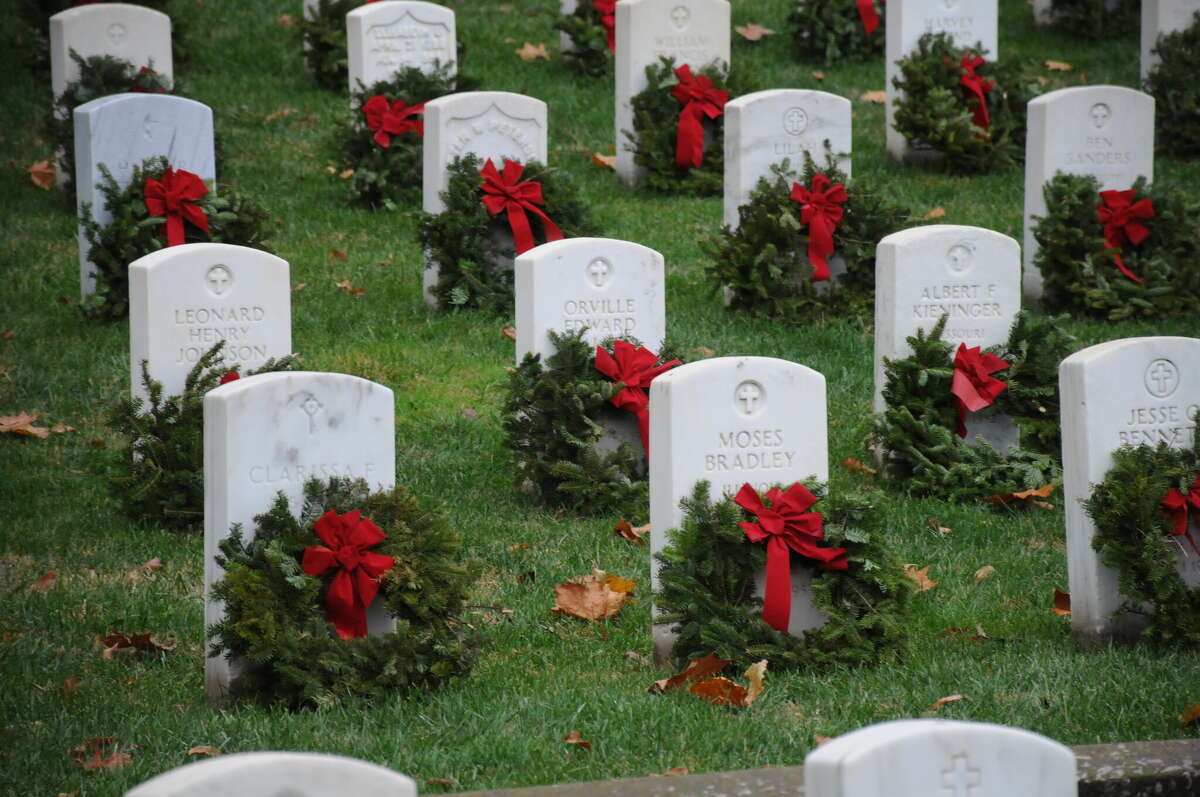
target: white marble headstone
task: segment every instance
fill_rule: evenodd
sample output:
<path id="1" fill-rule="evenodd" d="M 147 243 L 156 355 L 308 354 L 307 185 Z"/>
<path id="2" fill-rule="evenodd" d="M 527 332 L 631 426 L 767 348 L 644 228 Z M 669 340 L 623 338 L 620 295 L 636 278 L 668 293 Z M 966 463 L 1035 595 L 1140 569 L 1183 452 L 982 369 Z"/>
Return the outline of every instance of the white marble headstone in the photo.
<path id="1" fill-rule="evenodd" d="M 99 188 L 102 181 L 100 165 L 105 165 L 119 186 L 125 186 L 131 178 L 133 168 L 151 156 L 165 156 L 172 167 L 195 173 L 208 183 L 216 179 L 212 111 L 208 106 L 193 100 L 162 94 L 125 93 L 100 97 L 74 109 L 74 128 L 77 213 L 81 214 L 85 205 L 90 204 L 92 217 L 102 226 L 112 219 Z M 88 244 L 81 224 L 78 231 L 81 297 L 94 293 L 94 268 L 88 255 Z"/>
<path id="2" fill-rule="evenodd" d="M 984 228 L 955 225 L 929 225 L 896 232 L 883 238 L 877 246 L 875 294 L 874 390 L 873 409 L 877 414 L 886 410 L 883 394 L 885 380 L 884 357 L 894 360 L 910 356 L 913 351 L 905 340 L 920 328 L 930 331 L 944 314 L 950 314 L 942 339 L 958 348 L 958 344 L 985 348 L 1006 342 L 1017 312 L 1021 309 L 1020 284 L 1020 252 L 1018 243 L 1010 237 Z M 971 414 L 967 422 L 967 442 L 972 442 L 981 434 L 1002 452 L 1016 443 L 1016 427 L 1011 421 L 985 411 Z"/>
<path id="3" fill-rule="evenodd" d="M 564 333 L 586 328 L 585 340 L 593 346 L 608 338 L 635 338 L 644 346 L 658 353 L 665 336 L 664 259 L 659 252 L 637 243 L 613 239 L 584 237 L 544 243 L 515 258 L 516 361 L 518 365 L 528 352 L 539 354 L 544 360 L 555 352 L 547 332 Z"/>
<path id="4" fill-rule="evenodd" d="M 269 509 L 279 491 L 285 493 L 295 514 L 300 510 L 305 480 L 338 476 L 366 479 L 372 490 L 390 489 L 395 483 L 394 397 L 391 389 L 367 380 L 344 374 L 313 372 L 274 372 L 235 380 L 208 392 L 204 398 L 204 481 L 205 629 L 221 620 L 225 607 L 211 599 L 211 588 L 224 574 L 215 561 L 219 542 L 228 536 L 233 523 L 241 523 L 248 538 L 254 532 L 253 518 Z M 225 695 L 238 674 L 225 657 L 208 657 L 205 672 L 206 692 L 211 696 Z M 366 614 L 371 634 L 391 631 L 394 623 L 381 609 L 378 598 Z"/>
<path id="5" fill-rule="evenodd" d="M 425 104 L 424 123 L 422 207 L 426 213 L 440 213 L 445 209 L 441 194 L 449 185 L 448 168 L 454 158 L 474 153 L 484 164 L 490 157 L 499 171 L 505 159 L 526 163 L 533 160 L 547 164 L 547 106 L 543 101 L 516 93 L 489 91 L 485 92 L 464 92 L 440 97 Z M 427 262 L 423 280 L 426 303 L 434 307 L 437 301 L 431 292 L 440 278 L 436 267 Z"/>
<path id="6" fill-rule="evenodd" d="M 895 104 L 903 94 L 894 87 L 893 80 L 901 75 L 897 63 L 915 49 L 921 36 L 927 33 L 951 33 L 957 47 L 972 47 L 981 42 L 983 51 L 978 53 L 990 61 L 998 60 L 998 0 L 889 0 L 886 4 L 885 85 L 887 100 L 885 107 L 887 152 L 897 159 L 926 156 L 911 149 L 905 137 L 894 128 Z"/>
<path id="7" fill-rule="evenodd" d="M 1075 754 L 1063 744 L 1023 729 L 1001 725 L 929 718 L 900 720 L 872 725 L 844 734 L 810 752 L 805 761 L 805 793 L 807 797 L 863 797 L 874 794 L 901 797 L 1075 797 L 1077 791 Z"/>
<path id="8" fill-rule="evenodd" d="M 433 73 L 438 65 L 449 66 L 452 73 L 456 71 L 456 22 L 454 10 L 433 3 L 416 0 L 384 0 L 359 6 L 346 14 L 349 86 L 351 93 L 391 78 L 399 70 L 406 67 L 415 67 L 427 73 Z"/>
<path id="9" fill-rule="evenodd" d="M 1138 625 L 1127 615 L 1115 620 L 1112 615 L 1126 600 L 1120 593 L 1117 572 L 1101 563 L 1091 544 L 1096 528 L 1081 506 L 1112 465 L 1112 452 L 1123 445 L 1156 445 L 1162 442 L 1177 448 L 1189 447 L 1200 412 L 1200 338 L 1148 337 L 1113 340 L 1089 347 L 1064 359 L 1059 368 L 1067 548 L 1073 631 L 1083 641 L 1098 642 L 1110 637 L 1135 635 Z M 1200 585 L 1200 560 L 1185 542 L 1176 545 L 1179 572 L 1192 589 Z"/>
<path id="10" fill-rule="evenodd" d="M 99 55 L 108 55 L 131 62 L 136 67 L 149 66 L 169 80 L 173 77 L 171 22 L 169 15 L 144 6 L 121 3 L 94 3 L 64 10 L 50 17 L 51 79 L 54 98 L 60 96 L 70 82 L 80 77 L 78 66 L 70 56 L 71 49 L 84 58 Z"/>
<path id="11" fill-rule="evenodd" d="M 136 398 L 148 399 L 142 379 L 142 362 L 147 360 L 150 376 L 161 383 L 167 396 L 182 394 L 187 376 L 198 360 L 219 340 L 226 340 L 222 359 L 227 366 L 240 365 L 242 374 L 262 366 L 267 360 L 291 354 L 291 295 L 289 263 L 276 256 L 253 248 L 221 243 L 193 243 L 160 249 L 129 264 L 129 286 L 131 394 Z"/>
<path id="12" fill-rule="evenodd" d="M 1141 45 L 1140 68 L 1140 77 L 1143 82 L 1159 61 L 1158 57 L 1152 54 L 1159 36 L 1189 28 L 1195 20 L 1195 16 L 1200 10 L 1200 0 L 1141 0 L 1141 24 L 1140 41 Z"/>
<path id="13" fill-rule="evenodd" d="M 836 159 L 837 166 L 849 177 L 851 172 L 851 102 L 846 98 L 823 91 L 792 89 L 777 89 L 751 93 L 729 101 L 725 107 L 724 138 L 724 223 L 735 228 L 739 225 L 738 208 L 748 202 L 751 193 L 761 177 L 771 178 L 771 167 L 787 159 L 797 174 L 803 171 L 805 153 L 809 154 L 820 168 L 827 162 L 826 142 Z"/>
<path id="14" fill-rule="evenodd" d="M 729 66 L 731 21 L 729 0 L 622 0 L 616 4 L 615 25 L 616 45 L 615 68 L 615 134 L 617 155 L 616 172 L 623 183 L 634 184 L 641 178 L 624 131 L 633 132 L 632 98 L 647 87 L 645 67 L 658 63 L 661 56 L 674 56 L 676 67 L 689 64 L 694 72 L 714 62 Z"/>
<path id="15" fill-rule="evenodd" d="M 650 387 L 650 507 L 652 555 L 660 551 L 667 543 L 666 531 L 680 526 L 683 516 L 679 501 L 690 496 L 697 481 L 709 480 L 711 501 L 734 494 L 747 482 L 762 494 L 772 486 L 828 481 L 826 377 L 809 367 L 777 358 L 749 356 L 713 358 L 680 366 L 655 378 Z M 794 566 L 789 632 L 796 634 L 824 624 L 825 618 L 811 603 L 810 573 L 804 566 Z M 665 661 L 673 639 L 668 625 L 654 626 L 655 656 Z M 652 565 L 652 590 L 658 591 L 658 564 Z M 763 587 L 763 575 L 759 574 L 759 592 Z"/>
<path id="16" fill-rule="evenodd" d="M 1024 199 L 1024 254 L 1023 293 L 1027 301 L 1037 300 L 1042 296 L 1043 277 L 1033 265 L 1038 246 L 1033 234 L 1032 218 L 1045 216 L 1044 184 L 1059 172 L 1097 177 L 1101 190 L 1126 190 L 1141 176 L 1153 181 L 1154 126 L 1155 102 L 1151 95 L 1124 87 L 1103 85 L 1060 89 L 1038 97 L 1028 103 Z"/>
<path id="17" fill-rule="evenodd" d="M 349 794 L 397 797 L 416 797 L 418 792 L 415 782 L 407 776 L 381 766 L 357 759 L 320 753 L 272 752 L 239 753 L 204 759 L 169 770 L 127 791 L 126 797 L 253 797 L 341 797 Z"/>

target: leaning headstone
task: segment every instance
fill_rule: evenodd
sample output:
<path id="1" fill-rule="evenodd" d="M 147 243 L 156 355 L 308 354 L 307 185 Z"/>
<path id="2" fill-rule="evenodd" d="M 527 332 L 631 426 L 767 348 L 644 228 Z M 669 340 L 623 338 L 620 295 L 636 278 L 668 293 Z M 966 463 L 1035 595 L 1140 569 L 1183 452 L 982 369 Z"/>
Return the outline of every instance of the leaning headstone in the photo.
<path id="1" fill-rule="evenodd" d="M 871 725 L 840 736 L 808 753 L 804 767 L 805 795 L 809 797 L 861 797 L 865 795 L 886 795 L 892 797 L 1075 797 L 1077 791 L 1075 755 L 1069 748 L 1056 741 L 1020 728 L 983 723 L 929 718 L 900 720 Z"/>
<path id="2" fill-rule="evenodd" d="M 950 315 L 942 337 L 956 349 L 960 343 L 985 348 L 1006 342 L 1020 304 L 1020 249 L 1014 238 L 984 228 L 955 225 L 929 225 L 896 232 L 883 238 L 877 246 L 875 301 L 874 388 L 873 410 L 880 414 L 886 409 L 882 391 L 885 383 L 884 357 L 894 360 L 911 356 L 912 350 L 905 340 L 921 328 L 929 331 L 945 313 Z M 967 442 L 981 434 L 1002 453 L 1015 445 L 1017 430 L 1012 421 L 986 412 L 973 413 L 967 422 Z"/>
<path id="3" fill-rule="evenodd" d="M 677 367 L 657 377 L 650 386 L 650 445 L 654 455 L 650 462 L 651 554 L 657 554 L 667 543 L 666 531 L 682 525 L 681 499 L 690 496 L 697 481 L 709 481 L 711 501 L 734 494 L 747 482 L 761 493 L 775 485 L 787 487 L 796 482 L 828 481 L 826 377 L 805 366 L 777 358 L 748 356 L 713 358 Z M 792 569 L 792 604 L 788 629 L 793 635 L 824 624 L 826 618 L 811 602 L 811 575 L 805 567 Z M 673 637 L 668 624 L 654 625 L 655 656 L 661 661 L 668 659 Z M 658 591 L 658 564 L 652 565 L 652 591 Z M 766 578 L 759 573 L 758 582 L 760 595 Z"/>
<path id="4" fill-rule="evenodd" d="M 1127 601 L 1119 590 L 1117 571 L 1104 565 L 1091 545 L 1096 528 L 1081 504 L 1112 466 L 1112 452 L 1121 446 L 1164 443 L 1175 448 L 1189 447 L 1200 413 L 1200 338 L 1145 337 L 1113 340 L 1081 350 L 1063 360 L 1058 371 L 1061 403 L 1065 512 L 1072 627 L 1077 638 L 1086 643 L 1098 643 L 1115 636 L 1136 636 L 1138 625 L 1128 614 L 1114 620 L 1113 613 Z M 1181 550 L 1177 567 L 1185 582 L 1193 589 L 1200 585 L 1200 559 Z"/>
<path id="5" fill-rule="evenodd" d="M 1152 53 L 1159 36 L 1188 28 L 1193 24 L 1196 15 L 1200 10 L 1200 0 L 1141 0 L 1140 61 L 1140 78 L 1143 83 L 1160 60 Z"/>
<path id="6" fill-rule="evenodd" d="M 885 86 L 887 97 L 885 106 L 887 151 L 898 160 L 929 157 L 930 153 L 911 149 L 904 135 L 894 128 L 895 104 L 902 96 L 892 82 L 901 74 L 897 63 L 915 49 L 921 36 L 927 33 L 951 33 L 957 47 L 974 47 L 978 42 L 983 46 L 980 54 L 990 61 L 998 60 L 998 0 L 890 0 L 886 3 Z"/>
<path id="7" fill-rule="evenodd" d="M 459 93 L 441 97 L 425 103 L 424 122 L 422 206 L 425 212 L 437 214 L 445 210 L 441 195 L 448 185 L 448 168 L 453 158 L 474 154 L 483 162 L 491 158 L 499 170 L 505 159 L 526 163 L 533 160 L 547 163 L 547 106 L 543 101 L 516 93 L 489 91 Z M 437 306 L 432 290 L 440 278 L 436 267 L 426 266 L 423 279 L 426 304 Z"/>
<path id="8" fill-rule="evenodd" d="M 1044 184 L 1059 173 L 1096 176 L 1102 190 L 1126 190 L 1141 176 L 1153 181 L 1154 126 L 1155 102 L 1152 96 L 1129 88 L 1105 85 L 1060 89 L 1035 98 L 1028 105 L 1024 194 L 1024 253 L 1023 293 L 1027 302 L 1041 299 L 1043 283 L 1042 274 L 1032 265 L 1039 245 L 1033 235 L 1033 217 L 1045 217 Z"/>
<path id="9" fill-rule="evenodd" d="M 771 167 L 787 159 L 798 174 L 803 170 L 806 152 L 820 166 L 825 166 L 828 152 L 835 157 L 838 168 L 849 177 L 851 170 L 851 102 L 846 98 L 823 91 L 792 89 L 777 89 L 751 93 L 729 101 L 725 106 L 724 137 L 724 223 L 735 228 L 739 225 L 738 208 L 746 203 L 760 178 L 771 178 Z"/>
<path id="10" fill-rule="evenodd" d="M 658 63 L 661 56 L 674 57 L 677 66 L 688 64 L 695 71 L 716 61 L 728 67 L 730 60 L 730 6 L 728 0 L 622 0 L 616 6 L 615 106 L 616 172 L 623 183 L 634 184 L 640 180 L 640 170 L 635 164 L 625 131 L 633 132 L 632 98 L 647 87 L 645 68 Z"/>
<path id="11" fill-rule="evenodd" d="M 528 352 L 540 354 L 544 362 L 554 351 L 548 332 L 560 333 L 586 329 L 584 339 L 593 346 L 608 338 L 635 339 L 642 345 L 658 353 L 665 336 L 664 259 L 660 253 L 640 244 L 616 239 L 583 237 L 545 243 L 515 258 L 516 361 L 518 365 Z"/>
<path id="12" fill-rule="evenodd" d="M 201 356 L 224 339 L 223 360 L 226 365 L 240 365 L 243 372 L 261 367 L 267 360 L 291 354 L 291 292 L 288 261 L 254 248 L 221 243 L 193 243 L 165 248 L 144 256 L 129 265 L 129 301 L 131 392 L 135 398 L 148 399 L 142 376 L 143 360 L 151 377 L 162 384 L 165 396 L 182 394 L 187 376 Z"/>
<path id="13" fill-rule="evenodd" d="M 239 753 L 210 758 L 181 766 L 161 774 L 125 792 L 127 797 L 261 797 L 268 795 L 295 797 L 340 797 L 347 794 L 415 797 L 418 793 L 415 782 L 407 776 L 373 763 L 347 757 L 318 753 L 272 752 Z"/>
<path id="14" fill-rule="evenodd" d="M 215 180 L 215 165 L 212 111 L 208 106 L 190 99 L 161 94 L 126 93 L 100 97 L 74 109 L 74 127 L 77 213 L 81 215 L 85 205 L 90 205 L 92 217 L 102 226 L 112 220 L 100 188 L 102 177 L 100 166 L 104 164 L 119 186 L 127 186 L 134 168 L 151 156 L 165 156 L 172 167 L 193 172 L 206 181 Z M 78 231 L 81 297 L 94 293 L 94 268 L 88 255 L 88 244 L 81 224 Z"/>
<path id="15" fill-rule="evenodd" d="M 372 490 L 389 489 L 395 484 L 394 400 L 392 390 L 368 380 L 343 374 L 312 372 L 272 372 L 233 381 L 209 391 L 204 398 L 204 483 L 205 629 L 222 619 L 225 607 L 211 598 L 212 587 L 224 574 L 215 561 L 220 541 L 229 535 L 232 524 L 239 523 L 247 535 L 253 535 L 253 517 L 268 511 L 279 491 L 286 495 L 294 512 L 300 509 L 304 482 L 311 478 L 327 479 L 336 476 L 366 479 Z M 206 693 L 217 698 L 236 688 L 239 668 L 224 657 L 207 657 L 205 671 Z M 367 611 L 368 628 L 372 634 L 392 631 L 393 623 L 377 601 Z"/>
<path id="16" fill-rule="evenodd" d="M 449 67 L 452 74 L 456 69 L 456 22 L 454 10 L 433 3 L 416 0 L 384 0 L 360 6 L 346 14 L 349 87 L 351 93 L 391 78 L 399 70 L 406 67 L 415 67 L 426 73 L 433 73 L 440 66 Z"/>

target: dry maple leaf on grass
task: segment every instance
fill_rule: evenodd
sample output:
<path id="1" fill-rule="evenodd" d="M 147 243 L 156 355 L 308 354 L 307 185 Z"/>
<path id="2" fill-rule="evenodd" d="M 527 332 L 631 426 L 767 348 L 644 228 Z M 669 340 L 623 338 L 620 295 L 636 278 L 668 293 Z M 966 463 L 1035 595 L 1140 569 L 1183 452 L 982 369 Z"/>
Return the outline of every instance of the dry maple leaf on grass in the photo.
<path id="1" fill-rule="evenodd" d="M 123 741 L 113 737 L 95 737 L 86 739 L 83 743 L 72 748 L 68 752 L 74 761 L 85 770 L 92 771 L 102 769 L 115 770 L 132 763 L 132 754 L 126 750 L 122 750 Z"/>
<path id="2" fill-rule="evenodd" d="M 1178 718 L 1181 727 L 1186 727 L 1200 720 L 1200 703 L 1196 703 L 1186 709 Z"/>
<path id="3" fill-rule="evenodd" d="M 607 155 L 600 153 L 593 153 L 591 157 L 592 163 L 597 166 L 610 169 L 615 169 L 617 158 L 615 155 Z"/>
<path id="4" fill-rule="evenodd" d="M 114 632 L 102 637 L 98 636 L 97 641 L 103 648 L 102 657 L 107 660 L 112 660 L 117 652 L 132 653 L 141 652 L 163 653 L 173 651 L 178 643 L 165 644 L 157 640 L 153 632 L 126 634 L 118 632 Z"/>
<path id="5" fill-rule="evenodd" d="M 1071 604 L 1070 593 L 1063 592 L 1055 588 L 1053 591 L 1053 604 L 1052 611 L 1058 616 L 1069 616 L 1071 613 Z"/>
<path id="6" fill-rule="evenodd" d="M 33 426 L 36 420 L 41 417 L 40 413 L 29 413 L 22 411 L 14 416 L 0 416 L 0 433 L 10 433 L 18 435 L 36 437 L 43 440 L 50 435 L 50 428 Z"/>
<path id="7" fill-rule="evenodd" d="M 726 678 L 720 677 L 700 682 L 691 687 L 690 693 L 718 705 L 741 707 L 748 707 L 754 703 L 763 691 L 765 674 L 768 662 L 764 659 L 752 665 L 745 671 L 744 676 L 748 682 L 748 687 L 744 687 Z"/>
<path id="8" fill-rule="evenodd" d="M 924 714 L 930 714 L 939 710 L 943 707 L 950 704 L 962 701 L 968 701 L 969 698 L 960 694 L 955 694 L 940 698 L 923 711 Z"/>
<path id="9" fill-rule="evenodd" d="M 591 742 L 587 741 L 582 738 L 582 734 L 578 731 L 571 731 L 563 740 L 566 744 L 575 746 L 583 749 L 590 750 L 592 746 Z"/>
<path id="10" fill-rule="evenodd" d="M 221 751 L 217 748 L 211 745 L 198 745 L 191 748 L 187 751 L 187 756 L 205 756 L 214 757 L 222 755 Z"/>
<path id="11" fill-rule="evenodd" d="M 32 164 L 26 168 L 27 173 L 29 174 L 32 182 L 41 189 L 49 191 L 54 187 L 56 180 L 56 167 L 47 160 L 43 160 Z"/>
<path id="12" fill-rule="evenodd" d="M 985 565 L 977 570 L 974 575 L 975 580 L 977 584 L 980 583 L 993 573 L 996 571 L 995 567 L 990 565 Z"/>
<path id="13" fill-rule="evenodd" d="M 984 499 L 988 503 L 999 506 L 1022 508 L 1033 506 L 1044 509 L 1054 510 L 1053 504 L 1038 499 L 1048 498 L 1054 491 L 1054 484 L 1047 484 L 1041 487 L 1018 492 L 995 494 Z"/>
<path id="14" fill-rule="evenodd" d="M 57 570 L 49 570 L 28 586 L 26 591 L 45 593 L 54 587 L 57 581 Z"/>
<path id="15" fill-rule="evenodd" d="M 555 604 L 551 611 L 593 621 L 612 618 L 623 608 L 634 588 L 634 582 L 596 570 L 593 575 L 586 576 L 578 582 L 569 582 L 555 586 L 556 599 Z"/>
<path id="16" fill-rule="evenodd" d="M 872 90 L 863 92 L 860 96 L 859 99 L 863 101 L 879 104 L 884 104 L 887 100 L 887 92 L 884 90 Z"/>
<path id="17" fill-rule="evenodd" d="M 614 531 L 617 535 L 630 542 L 643 545 L 646 544 L 645 536 L 650 532 L 650 525 L 648 524 L 641 526 L 633 526 L 622 517 L 614 526 Z"/>
<path id="18" fill-rule="evenodd" d="M 701 681 L 709 678 L 724 669 L 733 660 L 720 658 L 711 653 L 704 657 L 692 660 L 684 670 L 670 678 L 658 680 L 649 687 L 647 691 L 652 694 L 658 694 L 680 688 L 690 683 Z"/>
<path id="19" fill-rule="evenodd" d="M 765 27 L 758 23 L 749 23 L 745 25 L 735 26 L 735 31 L 743 37 L 746 41 L 757 42 L 765 36 L 776 34 L 774 30 Z"/>
<path id="20" fill-rule="evenodd" d="M 540 58 L 546 60 L 550 60 L 550 56 L 547 51 L 544 43 L 539 43 L 535 45 L 530 42 L 526 41 L 522 47 L 514 51 L 523 61 L 528 62 Z"/>
<path id="21" fill-rule="evenodd" d="M 928 573 L 930 566 L 918 569 L 915 564 L 906 564 L 904 568 L 905 575 L 917 584 L 916 592 L 923 592 L 931 589 L 936 586 L 939 582 L 930 580 Z"/>
<path id="22" fill-rule="evenodd" d="M 844 470 L 850 473 L 872 477 L 877 474 L 877 470 L 867 465 L 855 458 L 848 457 L 842 460 L 842 466 Z"/>
<path id="23" fill-rule="evenodd" d="M 931 220 L 944 217 L 946 214 L 944 207 L 938 206 L 933 208 L 922 216 L 923 220 Z"/>

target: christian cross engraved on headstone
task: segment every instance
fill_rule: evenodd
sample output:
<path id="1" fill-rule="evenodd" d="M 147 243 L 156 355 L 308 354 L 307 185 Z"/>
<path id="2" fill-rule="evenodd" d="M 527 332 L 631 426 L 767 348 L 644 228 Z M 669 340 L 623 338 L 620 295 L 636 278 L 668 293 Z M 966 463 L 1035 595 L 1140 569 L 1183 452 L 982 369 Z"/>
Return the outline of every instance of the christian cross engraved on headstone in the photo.
<path id="1" fill-rule="evenodd" d="M 759 407 L 755 406 L 762 397 L 762 390 L 760 386 L 750 380 L 739 385 L 736 395 L 738 401 L 742 402 L 742 412 L 746 415 L 752 415 Z"/>
<path id="2" fill-rule="evenodd" d="M 300 405 L 301 409 L 309 417 L 309 429 L 310 433 L 316 433 L 316 428 L 315 415 L 323 409 L 323 404 L 314 396 L 310 392 Z"/>
<path id="3" fill-rule="evenodd" d="M 951 768 L 942 772 L 942 791 L 949 794 L 949 797 L 971 797 L 971 793 L 980 785 L 981 778 L 980 771 L 970 767 L 966 754 L 953 755 Z"/>
<path id="4" fill-rule="evenodd" d="M 1147 368 L 1145 381 L 1148 391 L 1157 398 L 1165 398 L 1173 393 L 1178 383 L 1178 369 L 1170 360 L 1162 359 L 1157 359 Z"/>

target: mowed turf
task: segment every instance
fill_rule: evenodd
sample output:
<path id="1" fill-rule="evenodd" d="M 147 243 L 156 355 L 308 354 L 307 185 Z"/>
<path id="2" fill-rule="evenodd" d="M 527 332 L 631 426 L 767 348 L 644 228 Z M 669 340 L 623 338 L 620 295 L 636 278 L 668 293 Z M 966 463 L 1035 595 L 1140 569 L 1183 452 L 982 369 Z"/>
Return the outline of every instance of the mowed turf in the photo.
<path id="1" fill-rule="evenodd" d="M 0 391 L 0 415 L 35 410 L 78 431 L 44 440 L 0 438 L 0 793 L 112 795 L 187 760 L 192 745 L 214 745 L 226 753 L 270 748 L 349 754 L 409 773 L 429 792 L 646 775 L 682 766 L 693 772 L 801 763 L 816 735 L 833 736 L 875 721 L 918 716 L 944 695 L 967 695 L 937 715 L 1018 725 L 1072 744 L 1184 736 L 1176 716 L 1199 699 L 1197 655 L 1130 645 L 1080 651 L 1050 605 L 1053 588 L 1067 589 L 1062 511 L 1004 512 L 877 491 L 873 497 L 901 560 L 926 566 L 937 586 L 912 600 L 911 639 L 903 662 L 873 669 L 769 673 L 765 695 L 749 710 L 720 709 L 685 695 L 650 696 L 645 687 L 668 673 L 649 664 L 649 556 L 611 533 L 614 517 L 582 519 L 541 509 L 513 489 L 512 465 L 502 442 L 499 416 L 514 345 L 500 333 L 511 318 L 467 313 L 430 313 L 421 302 L 414 215 L 374 212 L 346 205 L 331 134 L 346 98 L 314 87 L 305 76 L 299 43 L 279 16 L 300 14 L 300 0 L 180 0 L 171 8 L 184 23 L 189 58 L 176 66 L 190 96 L 212 105 L 226 158 L 221 178 L 266 203 L 278 227 L 271 246 L 292 265 L 294 344 L 307 368 L 356 374 L 384 383 L 396 392 L 397 477 L 427 502 L 441 502 L 483 569 L 468 611 L 483 643 L 472 675 L 439 691 L 296 713 L 206 702 L 202 689 L 201 537 L 128 523 L 109 498 L 104 469 L 119 441 L 103 427 L 106 412 L 129 389 L 127 325 L 88 322 L 79 313 L 73 204 L 32 185 L 23 167 L 51 154 L 37 131 L 50 98 L 48 73 L 31 70 L 21 41 L 0 49 L 6 79 L 0 89 L 0 277 Z M 872 337 L 868 320 L 838 320 L 799 326 L 729 315 L 705 278 L 698 240 L 717 231 L 721 200 L 655 196 L 621 186 L 590 158 L 613 147 L 611 82 L 574 77 L 555 60 L 523 62 L 512 52 L 528 40 L 557 53 L 551 1 L 456 2 L 464 68 L 487 88 L 525 92 L 549 103 L 551 164 L 574 174 L 607 235 L 653 246 L 667 257 L 668 333 L 683 346 L 787 358 L 814 367 L 828 377 L 833 488 L 871 485 L 836 466 L 846 456 L 867 460 Z M 734 35 L 733 68 L 751 73 L 758 88 L 820 88 L 854 98 L 854 177 L 881 182 L 918 217 L 939 206 L 943 222 L 987 226 L 1020 238 L 1021 172 L 966 178 L 891 163 L 883 150 L 883 107 L 856 99 L 863 91 L 883 88 L 883 63 L 828 65 L 793 60 L 783 0 L 737 0 L 734 23 L 759 22 L 779 32 L 753 45 Z M 1070 62 L 1091 83 L 1136 84 L 1137 30 L 1095 44 L 1032 28 L 1026 2 L 1001 0 L 1001 54 Z M 553 586 L 598 568 L 637 580 L 636 601 L 612 621 L 593 624 L 551 613 Z M 1200 322 L 1193 318 L 1118 324 L 1071 321 L 1079 346 L 1130 335 L 1200 334 Z M 102 659 L 93 638 L 116 629 L 180 640 L 173 652 L 147 658 Z M 67 751 L 91 737 L 117 737 L 132 751 L 132 763 L 114 772 L 84 773 Z M 1158 159 L 1159 184 L 1197 185 L 1200 164 Z M 129 573 L 154 556 L 164 563 L 153 579 L 131 579 Z M 45 593 L 27 588 L 50 569 L 58 579 Z M 572 730 L 593 744 L 589 751 L 561 741 Z M 334 285 L 346 277 L 366 292 L 352 297 Z M 973 574 L 987 564 L 996 572 L 978 584 Z M 973 640 L 978 624 L 990 639 Z"/>

